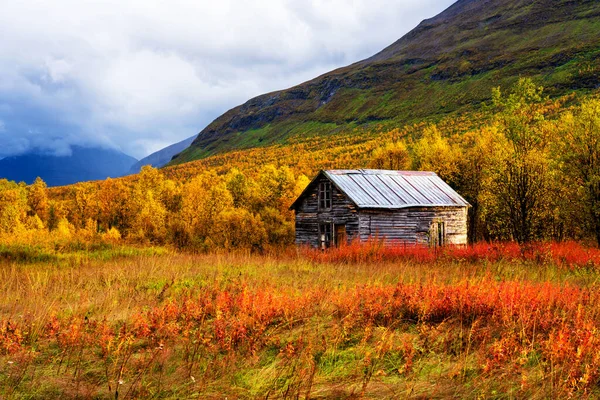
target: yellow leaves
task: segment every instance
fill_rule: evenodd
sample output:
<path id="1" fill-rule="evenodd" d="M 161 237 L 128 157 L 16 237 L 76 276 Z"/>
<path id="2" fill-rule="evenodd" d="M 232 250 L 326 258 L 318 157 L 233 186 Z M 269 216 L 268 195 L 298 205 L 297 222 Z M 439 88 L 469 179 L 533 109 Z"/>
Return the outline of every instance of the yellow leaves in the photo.
<path id="1" fill-rule="evenodd" d="M 32 185 L 28 187 L 27 203 L 30 210 L 31 215 L 36 215 L 43 221 L 47 221 L 49 208 L 48 201 L 47 185 L 42 179 L 38 177 Z"/>
<path id="2" fill-rule="evenodd" d="M 101 234 L 102 240 L 106 242 L 115 244 L 121 240 L 121 234 L 117 228 L 113 227 L 111 227 L 108 231 L 104 232 Z"/>
<path id="3" fill-rule="evenodd" d="M 298 197 L 306 188 L 310 182 L 310 180 L 306 175 L 302 174 L 301 175 L 297 177 L 296 182 L 294 189 L 293 194 L 294 199 Z"/>
<path id="4" fill-rule="evenodd" d="M 74 236 L 75 228 L 70 224 L 66 218 L 63 218 L 58 221 L 57 227 L 54 233 L 56 239 L 61 240 L 69 240 Z"/>
<path id="5" fill-rule="evenodd" d="M 94 240 L 98 234 L 98 225 L 96 220 L 90 218 L 86 220 L 84 227 L 78 230 L 77 234 L 78 238 L 86 242 L 90 242 Z"/>
<path id="6" fill-rule="evenodd" d="M 591 99 L 584 102 L 572 112 L 566 113 L 561 119 L 559 126 L 561 127 L 564 140 L 557 142 L 555 147 L 556 157 L 560 162 L 559 166 L 564 175 L 570 179 L 570 185 L 578 190 L 584 196 L 576 196 L 580 204 L 579 214 L 583 214 L 589 220 L 598 244 L 600 244 L 600 99 Z"/>
<path id="7" fill-rule="evenodd" d="M 148 165 L 143 166 L 138 176 L 138 180 L 137 185 L 142 191 L 146 191 L 161 192 L 164 179 L 164 175 L 159 170 Z"/>
<path id="8" fill-rule="evenodd" d="M 291 213 L 282 214 L 278 209 L 270 207 L 264 207 L 260 212 L 260 216 L 264 224 L 268 237 L 268 242 L 277 246 L 284 246 L 293 242 L 295 238 L 294 233 L 294 222 L 293 218 L 287 216 Z"/>
<path id="9" fill-rule="evenodd" d="M 310 181 L 303 175 L 296 178 L 290 168 L 267 165 L 260 170 L 254 178 L 249 178 L 238 170 L 234 168 L 225 175 L 218 175 L 213 171 L 201 173 L 182 186 L 181 210 L 175 217 L 180 220 L 172 224 L 173 239 L 178 246 L 189 245 L 199 245 L 204 248 L 231 248 L 260 249 L 265 247 L 268 243 L 272 245 L 288 244 L 293 241 L 293 216 L 287 207 Z"/>
<path id="10" fill-rule="evenodd" d="M 272 165 L 267 165 L 261 169 L 256 179 L 256 184 L 253 195 L 255 204 L 255 209 L 262 207 L 271 207 L 279 209 L 284 214 L 286 210 L 295 199 L 294 196 L 296 184 L 294 174 L 289 167 L 285 166 L 277 168 Z"/>
<path id="11" fill-rule="evenodd" d="M 144 199 L 135 216 L 132 224 L 131 233 L 132 237 L 137 239 L 160 243 L 165 240 L 166 235 L 165 218 L 167 213 L 165 208 L 160 202 L 156 200 L 152 191 L 148 191 L 144 194 L 141 194 L 140 199 Z"/>
<path id="12" fill-rule="evenodd" d="M 519 79 L 507 95 L 503 95 L 503 94 L 499 87 L 492 89 L 492 101 L 494 105 L 508 112 L 523 112 L 527 105 L 541 102 L 544 89 L 543 87 L 535 85 L 531 78 L 519 78 Z"/>
<path id="13" fill-rule="evenodd" d="M 218 214 L 215 219 L 213 240 L 216 245 L 222 248 L 229 249 L 262 249 L 267 239 L 267 233 L 260 217 L 252 214 L 248 211 L 243 209 L 227 209 Z"/>
<path id="14" fill-rule="evenodd" d="M 227 189 L 233 197 L 234 206 L 239 207 L 248 204 L 248 196 L 249 184 L 248 180 L 245 175 L 240 172 L 238 168 L 232 168 L 228 173 L 225 179 Z"/>
<path id="15" fill-rule="evenodd" d="M 234 203 L 233 198 L 228 190 L 224 181 L 213 173 L 206 173 L 198 176 L 188 183 L 184 185 L 182 199 L 181 217 L 187 229 L 195 235 L 203 236 L 207 236 L 210 231 L 215 217 L 225 209 L 232 208 Z"/>
<path id="16" fill-rule="evenodd" d="M 130 193 L 131 189 L 121 180 L 109 179 L 100 183 L 98 188 L 96 197 L 97 201 L 97 219 L 101 230 L 107 230 L 114 226 L 121 228 L 125 227 L 128 222 L 127 220 L 129 216 L 126 210 L 126 205 L 130 199 Z"/>
<path id="17" fill-rule="evenodd" d="M 37 214 L 32 216 L 28 216 L 25 222 L 25 228 L 29 230 L 41 230 L 45 229 L 45 228 L 44 224 Z"/>
<path id="18" fill-rule="evenodd" d="M 171 180 L 165 180 L 163 184 L 162 190 L 160 194 L 160 200 L 169 212 L 176 212 L 180 211 L 182 204 L 182 185 L 178 183 Z"/>
<path id="19" fill-rule="evenodd" d="M 398 141 L 396 142 L 388 142 L 383 146 L 375 149 L 372 154 L 372 158 L 369 164 L 370 168 L 378 169 L 401 170 L 405 170 L 409 169 L 411 162 L 410 154 L 404 141 Z"/>
<path id="20" fill-rule="evenodd" d="M 413 167 L 419 170 L 436 172 L 440 177 L 451 184 L 456 180 L 456 177 L 459 172 L 458 166 L 462 155 L 459 147 L 452 144 L 443 136 L 434 124 L 424 130 L 423 135 L 413 146 L 414 161 Z"/>
<path id="21" fill-rule="evenodd" d="M 80 183 L 73 187 L 74 194 L 73 199 L 74 203 L 71 207 L 71 212 L 70 221 L 77 227 L 84 227 L 87 220 L 96 217 L 98 213 L 97 191 L 94 185 L 90 183 Z"/>
<path id="22" fill-rule="evenodd" d="M 22 209 L 16 204 L 9 204 L 3 206 L 0 212 L 0 233 L 6 233 L 10 234 L 22 229 L 22 221 L 24 213 Z"/>

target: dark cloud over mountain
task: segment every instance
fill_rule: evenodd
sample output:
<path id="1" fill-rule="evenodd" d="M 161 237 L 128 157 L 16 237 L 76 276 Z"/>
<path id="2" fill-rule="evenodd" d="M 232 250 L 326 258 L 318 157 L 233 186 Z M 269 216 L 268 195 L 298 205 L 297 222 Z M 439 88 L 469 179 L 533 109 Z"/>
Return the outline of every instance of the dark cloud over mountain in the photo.
<path id="1" fill-rule="evenodd" d="M 258 94 L 291 86 L 337 67 L 370 56 L 410 30 L 422 19 L 436 14 L 451 4 L 453 0 L 358 0 L 350 2 L 340 0 L 276 1 L 209 1 L 176 0 L 168 2 L 132 0 L 92 3 L 69 0 L 43 1 L 6 2 L 0 15 L 0 118 L 0 158 L 34 151 L 58 156 L 70 154 L 72 145 L 114 148 L 139 158 L 196 133 L 224 111 Z"/>

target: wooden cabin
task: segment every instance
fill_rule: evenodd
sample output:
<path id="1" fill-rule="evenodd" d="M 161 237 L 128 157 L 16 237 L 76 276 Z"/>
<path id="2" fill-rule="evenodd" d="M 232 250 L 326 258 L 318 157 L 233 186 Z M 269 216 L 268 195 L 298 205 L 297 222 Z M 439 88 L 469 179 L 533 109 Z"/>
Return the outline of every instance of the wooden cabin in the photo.
<path id="1" fill-rule="evenodd" d="M 295 210 L 296 244 L 322 248 L 349 243 L 354 240 L 367 241 L 371 239 L 383 240 L 387 244 L 424 244 L 432 246 L 455 245 L 467 244 L 467 210 L 470 205 L 457 193 L 433 172 L 374 170 L 360 169 L 362 170 L 335 170 L 321 171 L 311 182 L 290 208 Z"/>

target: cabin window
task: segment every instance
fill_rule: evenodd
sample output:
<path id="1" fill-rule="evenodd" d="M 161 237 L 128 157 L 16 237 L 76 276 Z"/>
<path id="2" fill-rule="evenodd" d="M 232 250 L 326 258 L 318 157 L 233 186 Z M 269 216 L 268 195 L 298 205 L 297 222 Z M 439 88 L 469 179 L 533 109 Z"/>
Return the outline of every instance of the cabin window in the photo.
<path id="1" fill-rule="evenodd" d="M 321 182 L 319 185 L 319 194 L 318 192 L 319 208 L 321 210 L 328 210 L 332 208 L 332 188 L 330 182 Z"/>
<path id="2" fill-rule="evenodd" d="M 319 226 L 319 233 L 320 245 L 319 247 L 324 250 L 325 249 L 331 247 L 332 243 L 332 224 L 330 223 L 321 223 Z"/>

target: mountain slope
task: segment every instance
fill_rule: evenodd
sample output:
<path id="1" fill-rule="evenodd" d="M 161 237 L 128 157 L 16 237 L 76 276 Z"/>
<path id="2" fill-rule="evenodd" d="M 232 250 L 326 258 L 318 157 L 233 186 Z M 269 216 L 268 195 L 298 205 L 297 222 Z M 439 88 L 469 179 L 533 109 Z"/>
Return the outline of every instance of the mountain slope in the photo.
<path id="1" fill-rule="evenodd" d="M 39 175 L 49 186 L 60 186 L 84 181 L 97 180 L 125 175 L 137 160 L 125 154 L 115 150 L 96 148 L 87 148 L 72 146 L 72 155 L 61 157 L 48 155 L 30 154 L 8 157 L 0 160 L 0 178 L 5 178 L 19 182 L 23 181 L 30 185 Z"/>
<path id="2" fill-rule="evenodd" d="M 129 172 L 131 174 L 135 174 L 139 172 L 143 166 L 150 165 L 157 168 L 165 165 L 177 154 L 181 152 L 191 145 L 197 135 L 195 135 L 180 142 L 173 144 L 147 156 L 136 163 L 132 166 Z"/>
<path id="3" fill-rule="evenodd" d="M 426 119 L 437 120 L 448 114 L 473 109 L 489 98 L 492 86 L 509 86 L 520 76 L 530 76 L 547 88 L 547 94 L 556 95 L 575 90 L 588 90 L 600 87 L 600 6 L 600 2 L 593 0 L 461 0 L 437 16 L 425 21 L 398 41 L 371 58 L 331 72 L 292 88 L 259 96 L 227 112 L 204 129 L 190 147 L 174 159 L 173 163 L 180 163 L 231 150 L 280 143 L 294 136 L 330 134 L 360 126 L 377 124 L 395 126 Z"/>

